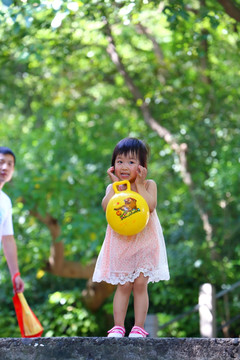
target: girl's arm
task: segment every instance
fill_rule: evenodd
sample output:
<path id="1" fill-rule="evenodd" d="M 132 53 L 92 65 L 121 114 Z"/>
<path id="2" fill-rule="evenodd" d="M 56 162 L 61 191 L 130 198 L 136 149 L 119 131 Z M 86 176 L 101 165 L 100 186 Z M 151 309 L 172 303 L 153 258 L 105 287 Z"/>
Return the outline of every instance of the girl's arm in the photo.
<path id="1" fill-rule="evenodd" d="M 157 187 L 155 181 L 151 180 L 147 180 L 145 183 L 146 174 L 147 176 L 147 169 L 141 166 L 139 166 L 139 172 L 135 182 L 138 193 L 145 199 L 149 207 L 149 212 L 153 212 L 157 205 Z"/>
<path id="2" fill-rule="evenodd" d="M 147 180 L 146 187 L 143 185 L 137 185 L 136 183 L 137 187 L 138 193 L 145 199 L 149 207 L 149 211 L 152 212 L 153 212 L 157 205 L 157 187 L 155 181 L 151 180 Z"/>
<path id="3" fill-rule="evenodd" d="M 111 198 L 115 193 L 112 187 L 112 184 L 109 184 L 106 189 L 106 193 L 102 201 L 102 206 L 104 211 L 106 211 L 107 206 L 109 201 Z M 107 170 L 107 173 L 111 181 L 114 182 L 119 181 L 118 177 L 114 174 L 114 165 Z"/>
<path id="4" fill-rule="evenodd" d="M 106 189 L 106 193 L 102 201 L 102 206 L 104 211 L 106 211 L 107 206 L 109 201 L 112 197 L 114 194 L 115 193 L 113 189 L 112 184 L 109 184 Z"/>

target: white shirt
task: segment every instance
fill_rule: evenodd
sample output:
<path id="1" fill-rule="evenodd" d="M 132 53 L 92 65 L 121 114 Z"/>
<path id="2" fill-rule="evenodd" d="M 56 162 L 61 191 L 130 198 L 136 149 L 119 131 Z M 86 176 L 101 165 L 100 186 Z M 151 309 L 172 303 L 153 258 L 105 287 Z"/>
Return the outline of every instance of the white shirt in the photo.
<path id="1" fill-rule="evenodd" d="M 12 204 L 10 199 L 4 192 L 0 190 L 0 247 L 1 245 L 2 236 L 7 235 L 13 235 L 14 233 L 13 229 L 12 216 Z"/>

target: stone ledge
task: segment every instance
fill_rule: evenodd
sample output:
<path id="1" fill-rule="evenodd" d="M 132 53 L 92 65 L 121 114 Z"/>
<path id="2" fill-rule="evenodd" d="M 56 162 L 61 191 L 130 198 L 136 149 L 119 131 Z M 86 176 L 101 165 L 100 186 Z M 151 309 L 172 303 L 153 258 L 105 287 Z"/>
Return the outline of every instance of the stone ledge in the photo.
<path id="1" fill-rule="evenodd" d="M 222 339 L 218 338 L 214 339 L 198 338 L 157 338 L 135 339 L 124 338 L 120 339 L 95 338 L 73 337 L 59 337 L 57 338 L 34 338 L 30 339 L 14 338 L 0 338 L 0 360 L 225 360 L 240 359 L 240 339 Z"/>

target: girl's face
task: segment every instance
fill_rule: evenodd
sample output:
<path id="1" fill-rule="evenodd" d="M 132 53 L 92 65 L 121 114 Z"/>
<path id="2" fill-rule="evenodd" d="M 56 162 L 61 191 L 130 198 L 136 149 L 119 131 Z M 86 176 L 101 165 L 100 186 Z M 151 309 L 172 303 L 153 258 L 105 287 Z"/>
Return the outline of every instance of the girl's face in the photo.
<path id="1" fill-rule="evenodd" d="M 133 153 L 130 152 L 125 155 L 126 154 L 121 154 L 117 155 L 115 162 L 114 169 L 115 175 L 121 180 L 127 180 L 131 182 L 132 183 L 134 182 L 137 176 L 138 172 L 138 168 L 140 164 L 139 160 L 136 155 L 137 154 Z"/>

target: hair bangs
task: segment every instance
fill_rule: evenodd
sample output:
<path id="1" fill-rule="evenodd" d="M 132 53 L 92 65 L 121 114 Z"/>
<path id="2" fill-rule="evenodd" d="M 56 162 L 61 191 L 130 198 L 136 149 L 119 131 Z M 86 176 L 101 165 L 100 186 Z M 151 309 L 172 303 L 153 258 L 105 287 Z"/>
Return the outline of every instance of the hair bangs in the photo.
<path id="1" fill-rule="evenodd" d="M 113 152 L 112 161 L 111 165 L 114 166 L 115 162 L 117 156 L 122 154 L 126 156 L 127 154 L 131 153 L 136 156 L 139 160 L 141 166 L 146 167 L 147 167 L 147 164 L 148 150 L 146 146 L 141 140 L 134 138 L 124 138 L 117 144 Z"/>

